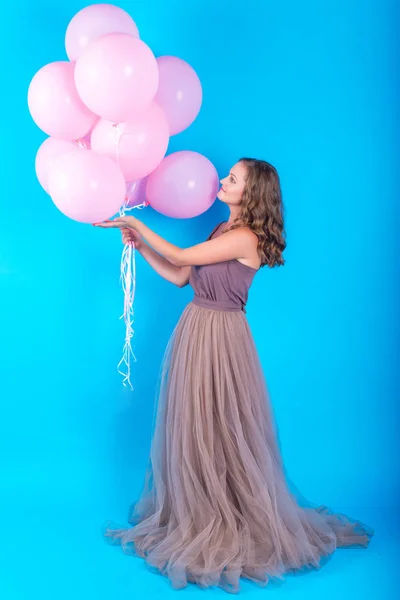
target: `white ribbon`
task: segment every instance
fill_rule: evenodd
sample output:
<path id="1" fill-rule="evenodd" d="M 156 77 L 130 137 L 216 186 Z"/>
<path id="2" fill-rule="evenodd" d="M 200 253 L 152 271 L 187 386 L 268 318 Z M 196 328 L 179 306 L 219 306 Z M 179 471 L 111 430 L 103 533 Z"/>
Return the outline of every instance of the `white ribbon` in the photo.
<path id="1" fill-rule="evenodd" d="M 125 339 L 122 357 L 118 365 L 118 371 L 123 377 L 123 386 L 128 386 L 133 390 L 131 379 L 131 359 L 136 362 L 136 358 L 132 350 L 132 339 L 134 332 L 133 328 L 134 316 L 134 305 L 136 281 L 135 245 L 132 241 L 124 245 L 121 260 L 121 282 L 124 295 L 124 311 L 120 318 L 125 320 Z M 126 195 L 124 201 L 124 203 L 119 212 L 119 216 L 122 217 L 129 211 L 135 209 L 142 209 L 149 205 L 147 201 L 134 207 L 129 207 L 130 196 Z M 115 124 L 116 137 L 117 155 L 117 164 L 119 167 L 119 145 L 122 133 L 119 124 Z"/>
<path id="2" fill-rule="evenodd" d="M 121 261 L 121 280 L 124 296 L 124 311 L 120 318 L 123 318 L 125 323 L 125 339 L 122 357 L 118 365 L 118 371 L 123 377 L 123 384 L 126 388 L 127 384 L 133 391 L 131 380 L 131 357 L 135 363 L 137 358 L 133 354 L 131 342 L 134 332 L 133 328 L 134 314 L 134 304 L 136 281 L 135 256 L 135 248 L 133 243 L 129 243 L 124 246 Z"/>

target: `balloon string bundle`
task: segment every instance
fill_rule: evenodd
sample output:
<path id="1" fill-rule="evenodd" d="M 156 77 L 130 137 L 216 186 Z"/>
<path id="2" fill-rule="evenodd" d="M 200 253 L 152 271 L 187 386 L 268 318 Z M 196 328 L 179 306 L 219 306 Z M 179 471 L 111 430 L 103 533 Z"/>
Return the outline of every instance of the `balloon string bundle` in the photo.
<path id="1" fill-rule="evenodd" d="M 134 302 L 136 282 L 135 255 L 135 251 L 134 244 L 129 243 L 124 246 L 121 261 L 121 280 L 124 297 L 124 311 L 120 318 L 123 318 L 125 323 L 125 339 L 122 357 L 118 365 L 118 371 L 123 377 L 123 386 L 129 385 L 130 389 L 133 390 L 131 379 L 131 357 L 135 363 L 137 358 L 133 355 L 132 346 L 132 339 L 134 332 L 133 328 L 134 312 Z"/>
<path id="2" fill-rule="evenodd" d="M 124 245 L 121 260 L 120 275 L 124 298 L 124 308 L 123 313 L 120 318 L 125 320 L 125 341 L 124 343 L 122 357 L 118 365 L 118 371 L 123 377 L 123 386 L 128 386 L 133 390 L 131 379 L 131 358 L 135 362 L 137 361 L 132 349 L 132 340 L 134 333 L 133 325 L 134 319 L 134 304 L 136 285 L 136 273 L 135 246 L 134 242 L 129 242 Z M 141 209 L 148 206 L 148 201 L 133 207 L 129 207 L 130 195 L 125 195 L 124 203 L 119 212 L 119 216 L 122 217 L 129 211 L 135 208 Z M 119 124 L 115 124 L 116 138 L 116 147 L 117 163 L 119 167 L 119 145 L 121 137 L 121 132 Z M 131 194 L 137 184 L 135 183 L 131 189 Z"/>

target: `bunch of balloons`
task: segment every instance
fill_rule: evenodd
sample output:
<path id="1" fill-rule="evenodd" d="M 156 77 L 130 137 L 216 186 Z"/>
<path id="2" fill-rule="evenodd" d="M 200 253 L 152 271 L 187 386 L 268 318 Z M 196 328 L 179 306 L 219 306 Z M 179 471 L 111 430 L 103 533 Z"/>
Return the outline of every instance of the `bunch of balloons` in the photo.
<path id="1" fill-rule="evenodd" d="M 190 218 L 205 212 L 214 202 L 218 189 L 218 176 L 215 168 L 207 158 L 196 152 L 184 151 L 166 155 L 170 137 L 186 129 L 198 115 L 202 101 L 202 87 L 196 72 L 188 63 L 175 56 L 155 57 L 149 46 L 140 39 L 138 29 L 130 15 L 117 6 L 106 4 L 93 4 L 78 12 L 68 25 L 65 42 L 68 61 L 53 62 L 41 68 L 33 77 L 28 90 L 28 105 L 33 121 L 49 136 L 39 148 L 36 158 L 36 172 L 39 181 L 60 211 L 74 220 L 86 223 L 98 222 L 113 217 L 122 207 L 129 208 L 148 203 L 160 213 L 177 218 Z"/>
<path id="2" fill-rule="evenodd" d="M 29 86 L 28 105 L 33 120 L 49 137 L 41 144 L 36 157 L 36 171 L 39 182 L 61 212 L 72 219 L 85 223 L 101 222 L 129 209 L 149 204 L 162 214 L 177 218 L 190 218 L 205 212 L 215 200 L 219 188 L 217 170 L 207 158 L 197 152 L 183 151 L 166 156 L 170 137 L 186 129 L 198 115 L 202 101 L 202 87 L 197 74 L 189 64 L 175 56 L 155 57 L 149 46 L 140 39 L 137 26 L 128 13 L 116 6 L 108 4 L 94 4 L 78 12 L 68 25 L 65 42 L 68 61 L 53 62 L 41 68 L 34 76 Z M 131 339 L 133 335 L 133 304 L 136 284 L 134 246 L 129 244 L 124 247 L 121 263 L 121 276 L 124 293 L 124 317 L 126 328 L 123 355 L 118 367 L 124 378 L 123 383 L 132 387 L 130 376 Z"/>

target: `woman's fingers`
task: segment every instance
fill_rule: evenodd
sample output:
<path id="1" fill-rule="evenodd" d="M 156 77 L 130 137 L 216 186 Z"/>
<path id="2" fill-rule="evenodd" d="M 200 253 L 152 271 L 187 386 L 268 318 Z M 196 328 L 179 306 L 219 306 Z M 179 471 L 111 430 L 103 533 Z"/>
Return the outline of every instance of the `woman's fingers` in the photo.
<path id="1" fill-rule="evenodd" d="M 128 229 L 129 230 L 122 230 L 122 240 L 124 244 L 131 242 L 135 242 L 136 240 L 136 238 L 132 231 Z"/>
<path id="2" fill-rule="evenodd" d="M 94 223 L 93 225 L 96 227 L 107 228 L 114 228 L 118 226 L 114 224 L 115 223 L 109 221 L 105 221 L 105 222 Z"/>

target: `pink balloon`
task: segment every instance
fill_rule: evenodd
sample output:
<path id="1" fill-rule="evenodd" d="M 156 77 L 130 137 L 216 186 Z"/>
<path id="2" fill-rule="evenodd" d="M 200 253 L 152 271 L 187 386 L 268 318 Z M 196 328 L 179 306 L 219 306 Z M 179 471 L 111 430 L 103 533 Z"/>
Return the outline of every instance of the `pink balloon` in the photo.
<path id="1" fill-rule="evenodd" d="M 142 109 L 152 101 L 156 93 L 158 85 L 158 71 L 157 62 L 150 48 L 142 41 L 127 34 L 117 33 L 106 35 L 92 42 L 85 52 L 77 61 L 75 72 L 75 81 L 78 92 L 84 103 L 95 113 L 103 118 L 116 122 L 130 121 L 137 111 Z"/>
<path id="2" fill-rule="evenodd" d="M 115 215 L 123 204 L 126 190 L 124 177 L 113 161 L 92 151 L 83 152 L 76 150 L 62 155 L 55 159 L 54 164 L 49 174 L 49 187 L 51 198 L 59 210 L 70 218 L 83 223 L 94 223 L 108 219 Z"/>
<path id="3" fill-rule="evenodd" d="M 148 178 L 146 177 L 138 181 L 132 182 L 127 183 L 126 188 L 126 197 L 128 198 L 127 207 L 132 208 L 147 202 L 146 193 L 146 187 Z"/>
<path id="4" fill-rule="evenodd" d="M 35 166 L 36 174 L 40 184 L 47 193 L 49 193 L 48 184 L 49 173 L 53 165 L 56 158 L 61 155 L 78 149 L 89 149 L 89 144 L 83 140 L 79 140 L 79 142 L 63 140 L 49 137 L 41 145 L 36 155 Z"/>
<path id="5" fill-rule="evenodd" d="M 159 71 L 159 85 L 155 100 L 158 105 L 162 107 L 167 117 L 170 129 L 170 135 L 174 135 L 184 130 L 194 121 L 198 114 L 202 103 L 202 89 L 200 81 L 194 69 L 186 62 L 174 56 L 162 56 L 157 59 Z"/>
<path id="6" fill-rule="evenodd" d="M 28 104 L 31 115 L 38 127 L 51 136 L 67 140 L 82 138 L 93 126 L 97 118 L 84 104 L 77 93 L 74 81 L 74 65 L 65 61 L 51 63 L 41 68 L 34 76 L 30 84 L 28 92 Z"/>
<path id="7" fill-rule="evenodd" d="M 71 61 L 76 61 L 87 48 L 90 43 L 102 36 L 111 33 L 125 33 L 137 38 L 139 38 L 139 34 L 137 26 L 129 14 L 117 6 L 109 4 L 93 4 L 82 9 L 73 17 L 69 24 L 66 32 L 65 41 L 66 51 L 68 56 Z"/>
<path id="8" fill-rule="evenodd" d="M 167 216 L 177 218 L 189 218 L 197 216 L 209 209 L 215 200 L 219 187 L 219 181 L 218 174 L 213 164 L 205 157 L 199 153 L 188 151 L 180 151 L 166 157 L 155 171 L 149 175 L 146 190 L 146 196 L 152 208 Z"/>
<path id="9" fill-rule="evenodd" d="M 92 149 L 113 159 L 120 168 L 125 177 L 126 181 L 135 181 L 146 176 L 158 166 L 166 153 L 169 141 L 169 130 L 167 120 L 161 108 L 152 102 L 148 107 L 136 114 L 134 118 L 127 122 L 116 124 L 106 120 L 100 120 L 93 129 L 91 137 L 91 143 Z"/>

